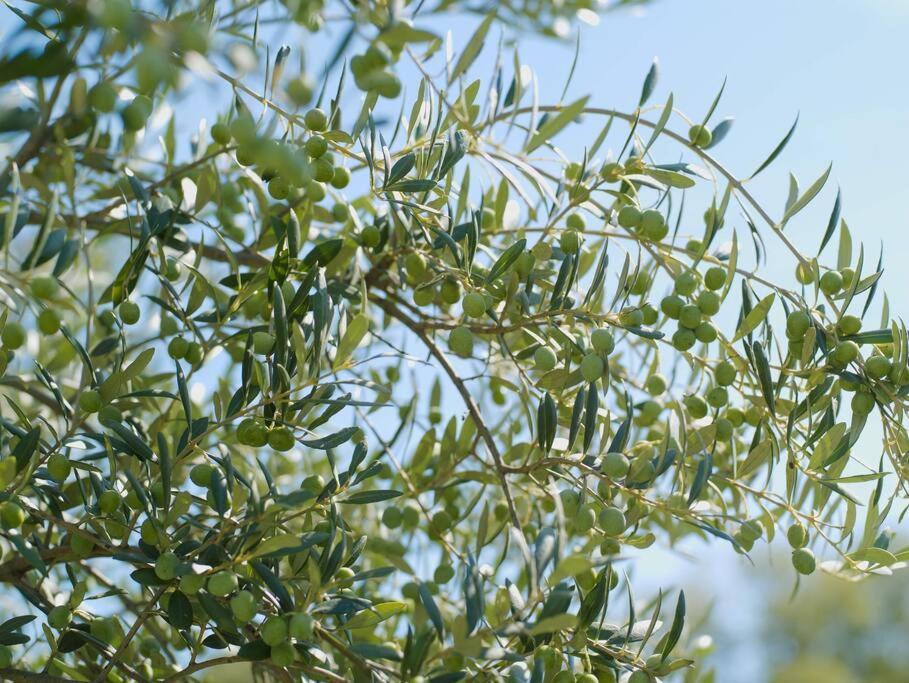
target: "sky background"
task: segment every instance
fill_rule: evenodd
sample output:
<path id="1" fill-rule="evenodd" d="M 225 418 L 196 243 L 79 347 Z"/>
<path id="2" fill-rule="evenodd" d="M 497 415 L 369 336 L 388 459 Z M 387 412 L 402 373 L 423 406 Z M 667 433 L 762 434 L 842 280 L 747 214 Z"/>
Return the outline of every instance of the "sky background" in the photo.
<path id="1" fill-rule="evenodd" d="M 886 245 L 882 288 L 891 294 L 891 315 L 909 318 L 909 305 L 902 293 L 909 280 L 903 261 L 909 253 L 909 235 L 902 203 L 906 185 L 905 160 L 909 158 L 909 92 L 896 80 L 906 63 L 905 41 L 909 31 L 909 3 L 902 0 L 760 0 L 657 0 L 643 9 L 606 14 L 598 26 L 582 28 L 580 53 L 568 100 L 590 93 L 590 105 L 633 111 L 644 77 L 654 57 L 660 58 L 661 78 L 650 103 L 663 103 L 671 90 L 677 108 L 700 119 L 726 77 L 729 83 L 712 122 L 735 116 L 732 132 L 712 153 L 739 177 L 752 172 L 781 139 L 798 113 L 801 119 L 795 136 L 781 157 L 750 186 L 759 201 L 775 216 L 781 215 L 791 170 L 806 188 L 832 161 L 831 179 L 818 200 L 787 227 L 787 234 L 812 254 L 824 229 L 837 186 L 843 190 L 845 216 L 856 239 L 866 243 L 866 263 L 875 263 L 881 242 Z M 791 591 L 795 576 L 785 556 L 774 557 L 761 543 L 753 551 L 755 568 L 725 544 L 692 542 L 670 553 L 650 548 L 634 566 L 638 593 L 655 593 L 657 588 L 685 586 L 694 617 L 712 602 L 719 627 L 713 629 L 726 654 L 715 661 L 719 681 L 758 683 L 766 680 L 767 659 L 756 642 L 769 591 Z M 541 82 L 541 102 L 557 102 L 573 56 L 573 44 L 525 36 L 521 49 L 522 60 L 535 70 Z M 203 87 L 187 97 L 181 117 L 194 129 L 201 115 L 213 119 L 210 106 L 195 108 L 213 94 Z M 770 278 L 792 283 L 793 259 L 770 259 L 765 271 Z M 477 19 L 446 21 L 456 47 L 465 45 Z M 587 140 L 569 128 L 556 140 L 561 147 L 581 149 Z M 473 72 L 488 76 L 492 50 L 486 51 Z M 0 29 L 10 30 L 10 13 L 0 14 Z M 835 245 L 828 246 L 825 262 L 835 261 Z M 314 40 L 332 44 L 328 34 Z"/>

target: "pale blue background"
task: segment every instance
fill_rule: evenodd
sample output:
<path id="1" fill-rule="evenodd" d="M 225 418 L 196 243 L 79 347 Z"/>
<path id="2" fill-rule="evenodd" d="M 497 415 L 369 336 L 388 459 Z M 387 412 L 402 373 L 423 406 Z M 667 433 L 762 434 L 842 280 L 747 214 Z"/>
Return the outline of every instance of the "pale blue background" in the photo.
<path id="1" fill-rule="evenodd" d="M 909 34 L 909 3 L 898 0 L 760 0 L 659 0 L 644 9 L 605 15 L 598 27 L 583 27 L 579 62 L 568 99 L 590 93 L 592 105 L 632 110 L 652 59 L 659 56 L 662 74 L 651 103 L 663 103 L 671 90 L 677 107 L 696 118 L 702 116 L 726 76 L 729 83 L 713 122 L 730 115 L 737 119 L 730 136 L 712 152 L 737 174 L 744 175 L 755 169 L 788 129 L 797 112 L 802 116 L 797 133 L 782 156 L 753 183 L 753 191 L 774 216 L 780 216 L 791 169 L 805 187 L 833 161 L 831 180 L 816 204 L 793 221 L 786 232 L 811 254 L 824 228 L 837 184 L 844 188 L 844 214 L 856 237 L 865 241 L 868 263 L 875 263 L 881 241 L 886 244 L 883 290 L 891 292 L 891 314 L 907 316 L 909 310 L 903 292 L 909 282 L 904 261 L 909 252 L 904 205 L 909 114 L 909 95 L 905 89 L 906 39 Z M 649 550 L 635 566 L 638 594 L 683 585 L 688 591 L 694 616 L 713 600 L 722 626 L 714 632 L 728 649 L 716 663 L 719 681 L 762 682 L 767 666 L 753 639 L 767 600 L 757 575 L 727 545 L 691 543 L 688 555 Z M 552 102 L 558 99 L 572 57 L 573 45 L 542 39 L 525 39 L 520 50 L 524 62 L 533 67 L 542 81 L 541 102 Z M 224 87 L 201 88 L 185 99 L 179 120 L 194 131 L 198 116 L 212 117 L 211 96 L 225 94 Z M 448 21 L 456 46 L 464 45 L 477 20 Z M 771 277 L 791 279 L 793 262 L 774 258 L 767 267 Z M 579 150 L 587 141 L 568 131 L 558 138 L 559 145 Z M 783 555 L 777 574 L 786 591 L 795 576 Z M 752 555 L 760 566 L 771 561 L 766 546 L 760 544 Z M 487 76 L 492 56 L 485 51 L 474 72 Z M 12 27 L 10 12 L 0 9 L 0 34 Z M 832 263 L 836 253 L 831 245 L 824 262 Z"/>

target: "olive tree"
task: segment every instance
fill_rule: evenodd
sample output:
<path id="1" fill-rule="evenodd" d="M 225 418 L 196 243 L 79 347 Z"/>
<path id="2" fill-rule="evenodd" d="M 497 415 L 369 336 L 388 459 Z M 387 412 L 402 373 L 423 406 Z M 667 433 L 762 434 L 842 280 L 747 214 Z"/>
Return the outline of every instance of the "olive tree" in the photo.
<path id="1" fill-rule="evenodd" d="M 743 176 L 728 170 L 714 154 L 732 124 L 715 116 L 722 92 L 691 119 L 656 97 L 658 70 L 643 64 L 640 98 L 614 110 L 555 93 L 585 89 L 566 45 L 566 83 L 544 87 L 522 61 L 520 37 L 533 32 L 558 40 L 599 9 L 587 0 L 474 4 L 457 2 L 344 3 L 315 0 L 11 0 L 3 13 L 0 203 L 0 372 L 0 605 L 0 676 L 14 680 L 200 680 L 213 666 L 235 664 L 259 679 L 334 681 L 698 681 L 697 650 L 680 585 L 638 599 L 631 557 L 698 538 L 742 556 L 783 533 L 792 547 L 793 580 L 821 568 L 848 579 L 892 571 L 909 553 L 892 547 L 883 522 L 904 503 L 909 337 L 877 290 L 882 268 L 853 241 L 836 200 L 829 218 L 811 226 L 831 170 L 804 188 L 793 179 L 782 214 L 765 208 L 748 182 L 778 159 L 794 131 Z M 881 458 L 864 459 L 855 447 L 867 422 L 882 434 Z M 768 253 L 793 276 L 779 283 L 765 276 Z"/>

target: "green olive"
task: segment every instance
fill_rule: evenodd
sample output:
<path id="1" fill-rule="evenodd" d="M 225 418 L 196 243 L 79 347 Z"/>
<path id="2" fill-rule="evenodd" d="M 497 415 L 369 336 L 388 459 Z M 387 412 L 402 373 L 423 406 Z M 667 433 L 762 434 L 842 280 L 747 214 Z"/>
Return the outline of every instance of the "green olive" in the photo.
<path id="1" fill-rule="evenodd" d="M 712 133 L 706 126 L 698 124 L 693 126 L 689 129 L 689 139 L 694 146 L 701 147 L 705 147 L 709 146 L 712 140 Z"/>
<path id="2" fill-rule="evenodd" d="M 605 364 L 602 358 L 597 353 L 588 353 L 582 360 L 580 367 L 582 377 L 588 382 L 594 382 L 601 378 L 605 371 Z"/>
<path id="3" fill-rule="evenodd" d="M 313 108 L 306 113 L 304 117 L 304 123 L 307 129 L 317 132 L 321 132 L 326 130 L 328 125 L 328 118 L 324 111 L 318 108 Z"/>
<path id="4" fill-rule="evenodd" d="M 628 472 L 630 467 L 630 463 L 628 459 L 624 454 L 616 452 L 611 452 L 604 457 L 600 466 L 600 471 L 611 479 L 616 480 L 624 479 Z"/>
<path id="5" fill-rule="evenodd" d="M 816 568 L 816 559 L 813 553 L 810 549 L 802 547 L 793 551 L 792 556 L 792 562 L 793 566 L 799 574 L 808 575 L 814 572 Z"/>
<path id="6" fill-rule="evenodd" d="M 462 357 L 469 357 L 473 351 L 473 335 L 470 329 L 464 326 L 459 326 L 452 330 L 449 336 L 449 346 L 453 352 Z"/>
<path id="7" fill-rule="evenodd" d="M 606 507 L 600 512 L 598 520 L 600 527 L 605 535 L 613 537 L 619 536 L 624 532 L 627 527 L 627 521 L 624 513 L 619 509 L 615 507 Z"/>

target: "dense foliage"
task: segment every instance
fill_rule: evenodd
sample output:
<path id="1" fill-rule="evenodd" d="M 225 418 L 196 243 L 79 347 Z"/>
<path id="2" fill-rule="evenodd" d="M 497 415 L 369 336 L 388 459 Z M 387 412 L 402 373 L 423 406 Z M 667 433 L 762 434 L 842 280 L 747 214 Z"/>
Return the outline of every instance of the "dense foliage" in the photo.
<path id="1" fill-rule="evenodd" d="M 777 159 L 793 131 L 744 179 L 730 172 L 713 156 L 732 121 L 714 122 L 721 95 L 693 121 L 654 99 L 656 64 L 627 111 L 596 108 L 588 97 L 552 104 L 518 52 L 522 33 L 564 35 L 576 19 L 595 20 L 597 8 L 586 1 L 491 3 L 490 12 L 461 2 L 342 3 L 317 0 L 11 0 L 2 11 L 0 142 L 7 147 L 0 178 L 0 394 L 0 605 L 13 612 L 0 625 L 0 675 L 19 681 L 38 671 L 68 680 L 192 680 L 219 664 L 250 661 L 256 677 L 279 680 L 528 681 L 701 680 L 683 594 L 673 587 L 642 602 L 632 591 L 629 556 L 698 537 L 743 554 L 782 531 L 791 545 L 794 578 L 822 568 L 849 579 L 885 572 L 907 558 L 881 526 L 904 499 L 909 338 L 876 290 L 881 271 L 852 240 L 837 200 L 828 220 L 812 229 L 819 248 L 800 252 L 787 231 L 825 187 L 830 171 L 804 189 L 793 178 L 783 214 L 775 218 L 750 194 L 748 181 Z M 883 456 L 868 460 L 852 450 L 868 420 L 881 425 Z M 770 282 L 760 270 L 767 253 L 791 260 L 792 283 Z M 873 482 L 871 498 L 857 500 L 854 485 Z M 445 37 L 451 18 L 470 32 Z"/>

